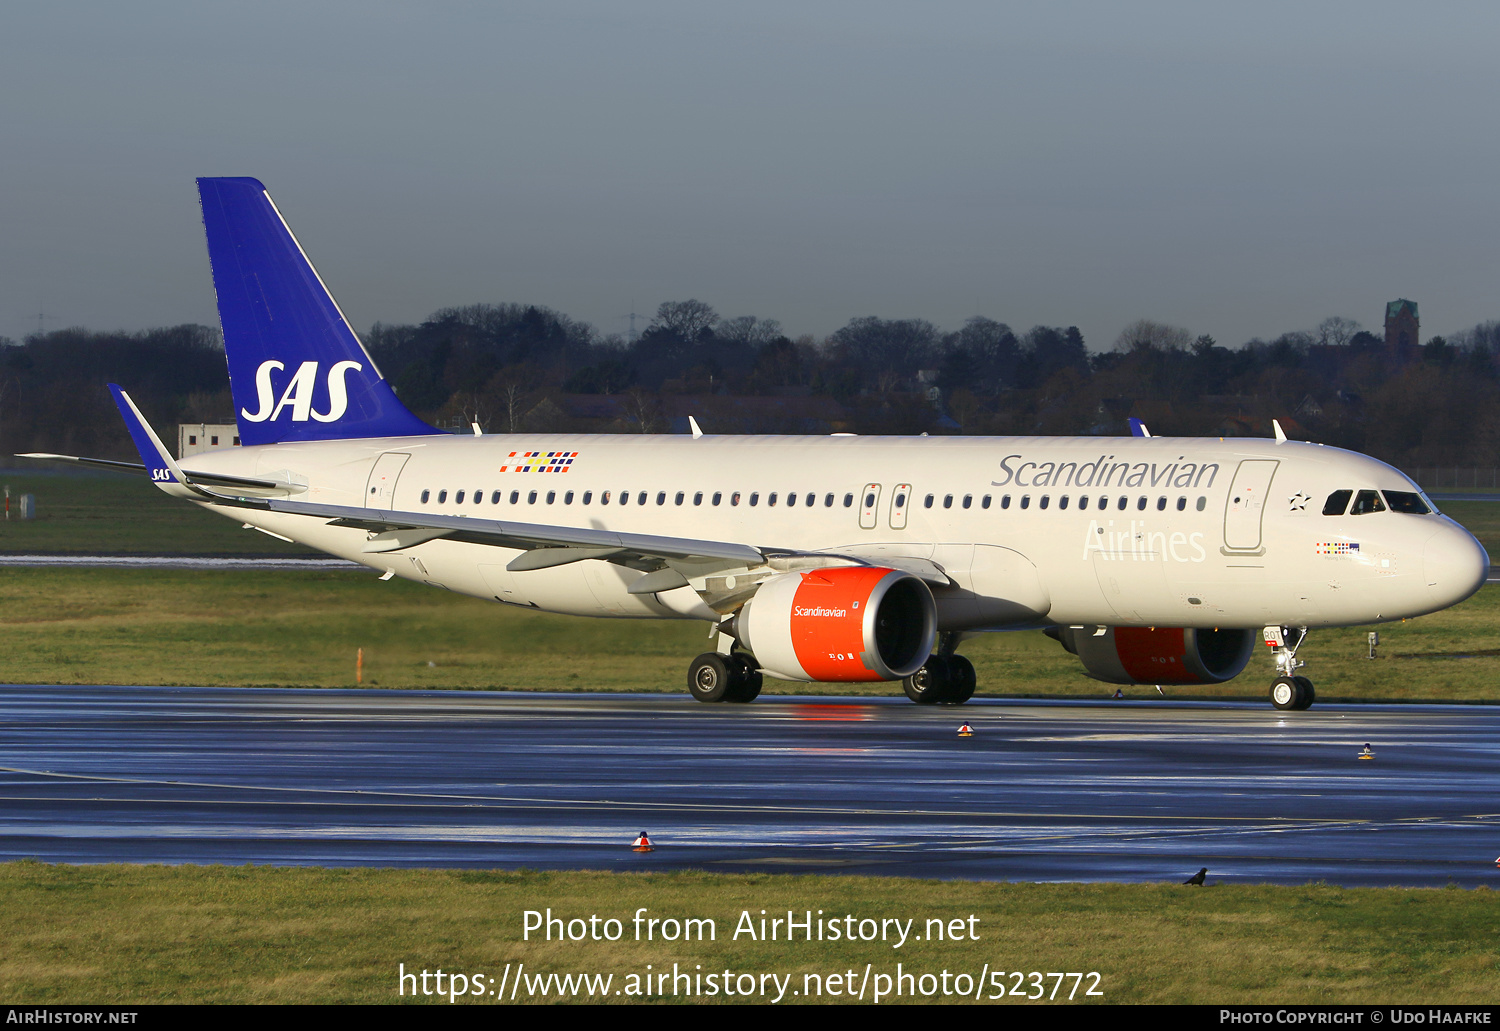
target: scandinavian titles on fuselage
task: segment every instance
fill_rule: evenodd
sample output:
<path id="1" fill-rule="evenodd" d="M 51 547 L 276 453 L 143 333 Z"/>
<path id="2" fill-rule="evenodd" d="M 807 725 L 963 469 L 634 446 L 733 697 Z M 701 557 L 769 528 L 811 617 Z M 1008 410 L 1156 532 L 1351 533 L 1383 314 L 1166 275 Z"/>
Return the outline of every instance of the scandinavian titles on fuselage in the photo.
<path id="1" fill-rule="evenodd" d="M 1211 488 L 1219 470 L 1219 463 L 1183 462 L 1184 455 L 1166 466 L 1142 462 L 1116 462 L 1114 455 L 1101 455 L 1097 460 L 1086 462 L 1023 461 L 1017 466 L 1012 462 L 1025 458 L 1020 454 L 1010 454 L 1001 459 L 1002 479 L 991 480 L 992 486 L 1101 488 L 1118 487 L 1142 487 Z"/>
<path id="2" fill-rule="evenodd" d="M 1134 561 L 1173 561 L 1181 563 L 1203 563 L 1208 555 L 1202 544 L 1204 534 L 1198 531 L 1190 534 L 1179 531 L 1149 531 L 1145 521 L 1131 519 L 1128 529 L 1115 529 L 1115 520 L 1108 520 L 1102 527 L 1097 520 L 1091 520 L 1086 530 L 1082 558 L 1088 562 L 1096 552 L 1105 560 Z"/>

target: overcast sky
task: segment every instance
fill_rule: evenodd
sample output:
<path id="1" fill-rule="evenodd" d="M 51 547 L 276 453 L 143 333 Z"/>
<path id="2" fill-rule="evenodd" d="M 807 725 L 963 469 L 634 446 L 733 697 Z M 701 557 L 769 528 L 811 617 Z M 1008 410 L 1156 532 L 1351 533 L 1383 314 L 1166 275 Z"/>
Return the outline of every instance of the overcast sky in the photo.
<path id="1" fill-rule="evenodd" d="M 1170 322 L 1234 346 L 1343 315 L 1378 329 L 1387 299 L 1419 301 L 1425 337 L 1499 317 L 1500 113 L 1493 76 L 1500 6 L 1492 3 L 807 3 L 374 3 L 49 3 L 0 8 L 0 334 L 18 338 L 45 324 L 110 329 L 217 321 L 193 177 L 248 174 L 263 180 L 358 330 L 377 322 L 415 322 L 441 306 L 509 300 L 545 304 L 613 333 L 663 300 L 699 297 L 724 314 L 779 318 L 789 333 L 827 334 L 854 316 L 923 317 L 949 329 L 980 313 L 1013 325 L 1077 324 L 1097 350 L 1138 317 Z"/>

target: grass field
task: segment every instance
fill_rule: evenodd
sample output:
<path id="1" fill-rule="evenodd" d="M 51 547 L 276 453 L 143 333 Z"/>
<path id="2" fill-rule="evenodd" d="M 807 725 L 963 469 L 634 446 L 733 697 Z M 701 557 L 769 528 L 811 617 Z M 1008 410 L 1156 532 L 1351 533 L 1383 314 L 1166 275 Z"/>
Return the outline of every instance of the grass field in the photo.
<path id="1" fill-rule="evenodd" d="M 965 973 L 988 997 L 994 990 L 983 969 L 1026 974 L 997 983 L 1035 993 L 1029 973 L 1098 971 L 1101 997 L 1085 1000 L 1086 978 L 1075 1000 L 1123 1003 L 1494 1003 L 1500 907 L 1487 889 L 1344 889 L 1332 887 L 1207 886 L 982 884 L 870 878 L 767 875 L 574 873 L 237 867 L 55 866 L 24 862 L 1 865 L 0 998 L 29 1004 L 191 1002 L 397 1003 L 398 966 L 499 979 L 508 963 L 538 974 L 614 974 L 611 991 L 628 987 L 627 975 L 673 970 L 792 975 L 784 1002 L 819 1001 L 790 993 L 822 983 L 829 1002 L 827 975 L 853 969 L 857 986 L 868 962 L 874 975 Z M 964 941 L 835 942 L 733 940 L 742 911 L 758 922 L 762 908 L 770 915 L 823 911 L 824 917 L 913 920 L 911 934 L 923 934 L 928 919 L 961 920 Z M 621 941 L 522 941 L 523 912 L 549 908 L 560 917 L 620 919 Z M 714 941 L 635 942 L 630 918 L 642 906 L 650 916 L 714 920 Z M 450 1005 L 446 998 L 422 997 L 420 1003 Z M 1006 1004 L 1034 1005 L 1006 994 Z M 534 1001 L 558 1001 L 553 991 Z"/>
<path id="2" fill-rule="evenodd" d="M 317 554 L 310 549 L 286 543 L 256 531 L 243 529 L 239 522 L 206 511 L 190 503 L 169 497 L 140 475 L 49 470 L 42 468 L 0 471 L 0 481 L 10 488 L 12 519 L 0 522 L 0 553 L 179 554 L 214 555 Z M 35 496 L 37 519 L 28 521 L 18 520 L 18 496 L 28 492 Z"/>
<path id="3" fill-rule="evenodd" d="M 364 649 L 364 685 L 403 688 L 646 691 L 684 691 L 687 661 L 706 647 L 705 624 L 693 622 L 584 619 L 498 605 L 360 571 L 197 571 L 23 568 L 0 571 L 0 657 L 7 681 L 23 683 L 355 687 L 355 650 Z M 1318 631 L 1301 650 L 1322 700 L 1429 700 L 1483 702 L 1500 701 L 1500 589 L 1488 588 L 1458 607 L 1422 619 L 1383 626 L 1380 659 L 1367 660 L 1364 627 Z M 1104 697 L 1115 689 L 1084 677 L 1076 660 L 1039 632 L 982 635 L 963 644 L 975 664 L 982 695 Z M 1172 697 L 1263 697 L 1272 675 L 1269 656 L 1261 653 L 1243 676 L 1219 688 L 1168 689 Z M 898 684 L 817 685 L 821 693 L 898 694 Z M 804 693 L 813 688 L 767 679 L 767 693 Z M 1133 687 L 1126 695 L 1156 697 L 1151 687 Z"/>

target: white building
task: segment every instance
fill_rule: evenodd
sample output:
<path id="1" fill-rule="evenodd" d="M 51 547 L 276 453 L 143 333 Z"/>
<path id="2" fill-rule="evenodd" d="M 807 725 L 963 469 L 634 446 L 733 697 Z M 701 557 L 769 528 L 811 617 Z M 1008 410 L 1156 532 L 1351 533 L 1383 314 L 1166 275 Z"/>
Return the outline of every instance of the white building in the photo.
<path id="1" fill-rule="evenodd" d="M 182 459 L 194 454 L 228 447 L 241 445 L 237 426 L 233 424 L 179 424 L 178 458 Z"/>

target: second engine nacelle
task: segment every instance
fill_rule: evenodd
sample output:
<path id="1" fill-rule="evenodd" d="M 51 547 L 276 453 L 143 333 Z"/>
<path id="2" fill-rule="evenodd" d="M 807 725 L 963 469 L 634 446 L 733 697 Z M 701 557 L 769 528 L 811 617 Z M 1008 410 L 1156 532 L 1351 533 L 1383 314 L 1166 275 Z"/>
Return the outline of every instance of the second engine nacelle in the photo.
<path id="1" fill-rule="evenodd" d="M 917 671 L 931 654 L 936 634 L 936 610 L 931 592 L 922 580 L 906 572 L 882 567 L 855 566 L 826 568 L 782 574 L 765 581 L 737 615 L 733 629 L 741 644 L 752 651 L 762 671 L 786 679 L 802 681 L 867 681 L 900 679 Z"/>
<path id="2" fill-rule="evenodd" d="M 1247 629 L 1224 629 L 1210 630 L 1187 628 L 1108 627 L 1099 635 L 1097 627 L 1057 627 L 1045 631 L 1081 660 L 1090 677 L 1113 684 L 1208 684 L 1225 682 L 1244 671 L 1258 639 L 1255 631 Z"/>

